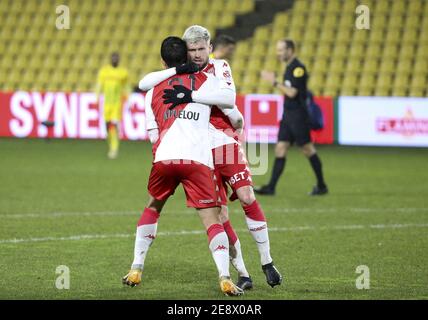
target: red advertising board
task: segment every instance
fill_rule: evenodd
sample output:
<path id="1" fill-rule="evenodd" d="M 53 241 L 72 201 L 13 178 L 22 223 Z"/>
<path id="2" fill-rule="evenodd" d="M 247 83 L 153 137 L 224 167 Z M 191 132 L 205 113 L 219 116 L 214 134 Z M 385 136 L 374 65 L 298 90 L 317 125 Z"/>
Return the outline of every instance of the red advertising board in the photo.
<path id="1" fill-rule="evenodd" d="M 324 122 L 324 127 L 322 130 L 312 131 L 311 136 L 313 141 L 318 144 L 332 144 L 334 141 L 334 102 L 332 97 L 315 97 L 314 100 L 320 107 L 322 111 Z"/>
<path id="2" fill-rule="evenodd" d="M 16 92 L 0 92 L 0 136 L 5 137 L 64 138 L 87 139 L 101 139 L 106 137 L 106 131 L 102 118 L 103 112 L 97 107 L 95 93 L 33 92 L 18 91 Z M 276 142 L 279 121 L 282 117 L 283 107 L 283 97 L 279 95 L 265 95 L 252 94 L 248 95 L 238 95 L 236 101 L 237 106 L 244 115 L 246 132 L 248 142 Z M 138 93 L 131 95 L 124 105 L 121 127 L 122 139 L 137 140 L 144 140 L 148 138 L 145 127 L 144 96 Z M 323 111 L 325 126 L 323 130 L 311 132 L 315 143 L 333 143 L 333 130 L 334 126 L 333 99 L 326 97 L 319 97 L 315 99 Z M 44 124 L 47 120 L 55 125 L 50 127 Z M 262 135 L 267 139 L 259 140 Z"/>
<path id="3" fill-rule="evenodd" d="M 283 96 L 278 95 L 254 94 L 240 96 L 237 100 L 237 104 L 244 116 L 246 128 L 247 141 L 251 142 L 260 141 L 260 136 L 262 133 L 267 135 L 268 142 L 273 143 L 277 142 L 277 136 L 279 128 L 279 123 L 283 115 Z M 320 107 L 322 111 L 324 119 L 324 127 L 322 130 L 312 131 L 311 135 L 314 142 L 320 144 L 332 144 L 334 141 L 334 107 L 333 98 L 329 97 L 316 97 L 315 101 Z"/>

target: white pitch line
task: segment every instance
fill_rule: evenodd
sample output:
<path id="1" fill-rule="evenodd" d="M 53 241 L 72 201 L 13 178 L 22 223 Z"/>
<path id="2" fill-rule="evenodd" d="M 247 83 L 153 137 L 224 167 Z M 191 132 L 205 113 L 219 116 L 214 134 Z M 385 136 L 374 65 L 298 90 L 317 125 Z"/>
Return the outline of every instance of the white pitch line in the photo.
<path id="1" fill-rule="evenodd" d="M 428 208 L 354 208 L 349 208 L 272 208 L 264 211 L 270 213 L 314 213 L 343 212 L 349 211 L 355 213 L 391 212 L 409 213 L 428 212 Z M 72 216 L 127 216 L 129 215 L 137 217 L 141 214 L 138 210 L 133 211 L 112 211 L 90 212 L 64 212 L 42 213 L 29 213 L 7 214 L 0 214 L 0 218 L 18 219 L 35 218 L 54 218 Z M 195 210 L 182 210 L 174 211 L 167 209 L 164 214 L 195 214 Z M 232 209 L 231 213 L 242 213 L 242 209 Z"/>
<path id="2" fill-rule="evenodd" d="M 24 219 L 27 218 L 52 218 L 72 216 L 113 216 L 132 215 L 139 216 L 139 211 L 105 211 L 103 212 L 64 212 L 42 213 L 30 213 L 8 214 L 0 214 L 0 218 Z"/>
<path id="3" fill-rule="evenodd" d="M 428 223 L 426 224 L 389 224 L 361 225 L 311 226 L 281 227 L 269 227 L 269 232 L 305 231 L 310 230 L 310 231 L 323 230 L 350 230 L 373 229 L 377 230 L 382 229 L 418 228 L 428 228 Z M 86 235 L 77 235 L 65 237 L 52 237 L 30 238 L 0 239 L 0 244 L 13 244 L 39 242 L 60 241 L 92 240 L 93 239 L 103 239 L 126 238 L 135 237 L 135 234 L 90 234 Z M 183 231 L 158 232 L 156 236 L 177 236 L 201 234 L 205 234 L 205 231 L 201 230 L 181 230 Z M 238 232 L 246 232 L 248 229 L 237 229 Z"/>

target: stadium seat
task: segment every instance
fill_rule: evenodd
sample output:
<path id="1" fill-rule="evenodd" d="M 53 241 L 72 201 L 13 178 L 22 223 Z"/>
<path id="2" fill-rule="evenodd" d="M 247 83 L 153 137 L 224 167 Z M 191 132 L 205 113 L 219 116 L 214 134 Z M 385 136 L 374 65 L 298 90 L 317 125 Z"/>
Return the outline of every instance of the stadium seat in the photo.
<path id="1" fill-rule="evenodd" d="M 307 20 L 306 27 L 308 30 L 315 31 L 321 28 L 322 24 L 322 16 L 319 14 L 314 13 L 311 15 L 311 19 Z"/>
<path id="2" fill-rule="evenodd" d="M 320 42 L 323 43 L 331 44 L 332 43 L 335 41 L 335 35 L 336 37 L 335 31 L 331 28 L 327 28 L 322 31 L 320 36 L 319 39 Z"/>
<path id="3" fill-rule="evenodd" d="M 374 93 L 372 87 L 358 87 L 357 94 L 359 96 L 370 96 L 374 95 Z"/>
<path id="4" fill-rule="evenodd" d="M 323 60 L 319 59 L 312 69 L 312 74 L 324 74 L 326 73 L 328 69 L 328 65 L 327 60 Z"/>
<path id="5" fill-rule="evenodd" d="M 375 12 L 379 14 L 388 14 L 390 11 L 391 10 L 390 3 L 389 1 L 377 1 L 376 3 Z"/>
<path id="6" fill-rule="evenodd" d="M 397 12 L 401 13 L 406 12 L 406 9 L 407 3 L 403 1 L 393 1 L 392 8 L 391 8 L 393 13 Z"/>
<path id="7" fill-rule="evenodd" d="M 321 42 L 320 46 L 318 46 L 317 51 L 316 53 L 318 57 L 322 59 L 323 58 L 329 58 L 331 55 L 331 45 L 327 43 Z"/>
<path id="8" fill-rule="evenodd" d="M 342 10 L 346 10 L 347 4 L 352 6 L 351 10 L 346 13 L 346 11 L 342 13 L 339 20 L 338 27 L 339 30 L 348 29 L 352 30 L 355 24 L 355 17 L 354 19 L 355 11 L 355 4 L 352 3 L 352 1 L 345 1 L 344 6 Z"/>
<path id="9" fill-rule="evenodd" d="M 291 22 L 289 22 L 289 24 L 292 29 L 296 29 L 296 28 L 300 29 L 304 27 L 305 25 L 305 16 L 302 14 L 296 14 L 291 17 Z M 275 22 L 274 23 L 277 27 L 282 28 L 280 27 L 284 28 L 287 27 L 287 21 L 290 17 L 287 15 L 281 15 L 277 14 L 278 19 L 273 21 Z"/>
<path id="10" fill-rule="evenodd" d="M 400 59 L 396 68 L 396 71 L 398 75 L 403 76 L 405 75 L 406 76 L 410 75 L 412 71 L 412 64 L 411 60 L 407 59 Z"/>
<path id="11" fill-rule="evenodd" d="M 330 63 L 328 73 L 334 76 L 335 75 L 340 75 L 344 72 L 346 64 L 346 62 L 345 58 L 334 58 L 336 59 L 332 59 Z"/>
<path id="12" fill-rule="evenodd" d="M 399 53 L 399 59 L 402 60 L 412 60 L 415 54 L 415 47 L 416 46 L 408 44 L 410 45 L 402 45 Z"/>
<path id="13" fill-rule="evenodd" d="M 324 19 L 322 24 L 321 26 L 321 30 L 327 30 L 336 31 L 336 27 L 338 23 L 339 19 L 336 13 L 330 12 L 325 13 L 328 14 L 328 17 Z M 331 1 L 332 4 L 335 1 Z"/>
<path id="14" fill-rule="evenodd" d="M 424 93 L 425 92 L 424 89 L 415 87 L 411 87 L 409 94 L 409 96 L 414 97 L 423 97 L 425 96 Z"/>
<path id="15" fill-rule="evenodd" d="M 392 76 L 388 74 L 383 74 L 378 77 L 376 85 L 376 91 L 378 94 L 376 95 L 389 95 L 387 94 L 392 84 Z"/>
<path id="16" fill-rule="evenodd" d="M 426 75 L 417 75 L 412 77 L 411 86 L 411 88 L 414 88 L 420 90 L 424 90 L 427 86 L 428 84 Z"/>
<path id="17" fill-rule="evenodd" d="M 419 44 L 416 52 L 416 56 L 414 58 L 417 60 L 423 59 L 427 59 L 428 57 L 428 44 L 424 45 L 425 44 Z"/>
<path id="18" fill-rule="evenodd" d="M 365 74 L 363 73 L 360 79 L 358 86 L 359 89 L 366 90 L 373 90 L 375 86 L 375 75 L 373 74 Z"/>
<path id="19" fill-rule="evenodd" d="M 350 49 L 349 56 L 349 58 L 355 60 L 360 59 L 363 57 L 364 53 L 364 48 L 361 44 L 353 43 Z"/>
<path id="20" fill-rule="evenodd" d="M 405 29 L 403 30 L 414 30 L 418 31 L 420 29 L 421 21 L 420 17 L 419 16 L 419 12 L 417 13 L 409 14 L 406 19 L 406 21 L 403 28 Z"/>
<path id="21" fill-rule="evenodd" d="M 350 42 L 351 40 L 352 31 L 348 28 L 344 29 L 339 29 L 338 33 L 337 33 L 335 41 L 336 41 L 337 45 L 346 44 Z"/>
<path id="22" fill-rule="evenodd" d="M 253 11 L 255 7 L 255 5 L 254 1 L 250 0 L 244 0 L 239 3 L 241 5 L 237 7 L 237 13 L 238 11 L 241 15 L 242 14 Z"/>
<path id="23" fill-rule="evenodd" d="M 427 60 L 423 59 L 420 59 L 415 62 L 413 69 L 413 74 L 418 75 L 426 75 L 428 74 L 427 72 L 428 64 Z"/>
<path id="24" fill-rule="evenodd" d="M 349 55 L 349 51 L 347 46 L 343 44 L 338 43 L 338 44 L 334 46 L 333 51 L 333 57 L 334 59 L 347 57 Z"/>
<path id="25" fill-rule="evenodd" d="M 325 10 L 328 14 L 337 14 L 341 12 L 342 2 L 340 1 L 328 1 Z"/>
<path id="26" fill-rule="evenodd" d="M 314 43 L 318 41 L 318 33 L 313 29 L 308 28 L 306 31 L 302 40 L 305 43 Z"/>
<path id="27" fill-rule="evenodd" d="M 385 44 L 381 58 L 384 59 L 391 59 L 396 60 L 398 56 L 399 49 L 399 45 L 397 44 L 385 43 Z"/>
<path id="28" fill-rule="evenodd" d="M 345 74 L 345 76 L 343 80 L 343 85 L 346 89 L 347 88 L 357 89 L 358 85 L 358 78 L 356 75 L 352 74 Z"/>
<path id="29" fill-rule="evenodd" d="M 375 97 L 376 96 L 380 96 L 385 97 L 392 95 L 392 90 L 391 90 L 388 85 L 387 87 L 376 87 L 376 88 L 374 92 Z"/>
<path id="30" fill-rule="evenodd" d="M 387 45 L 396 45 L 400 42 L 401 30 L 399 29 L 388 29 L 385 40 L 384 40 Z"/>
<path id="31" fill-rule="evenodd" d="M 402 38 L 401 40 L 404 45 L 412 45 L 418 42 L 418 31 L 415 29 L 406 29 L 402 34 Z"/>
<path id="32" fill-rule="evenodd" d="M 328 77 L 325 83 L 326 91 L 325 89 L 325 95 L 329 95 L 330 92 L 335 92 L 336 94 L 341 85 L 341 77 L 337 74 L 332 74 L 332 75 Z M 327 94 L 326 92 L 330 91 Z"/>
<path id="33" fill-rule="evenodd" d="M 364 46 L 367 42 L 370 36 L 370 32 L 367 30 L 358 30 L 356 33 L 355 31 L 351 41 L 351 42 L 353 46 Z"/>
<path id="34" fill-rule="evenodd" d="M 382 63 L 381 61 L 379 72 L 383 74 L 391 74 L 395 72 L 395 64 L 393 60 L 389 60 L 385 59 L 386 60 L 382 60 Z"/>
<path id="35" fill-rule="evenodd" d="M 387 27 L 388 16 L 384 15 L 376 15 L 375 18 L 370 21 L 371 23 L 372 30 L 385 30 Z"/>
<path id="36" fill-rule="evenodd" d="M 345 73 L 354 74 L 359 74 L 361 71 L 361 64 L 359 59 L 353 59 L 352 56 L 350 60 L 349 58 L 347 64 L 346 68 Z"/>
<path id="37" fill-rule="evenodd" d="M 420 1 L 410 1 L 408 6 L 406 10 L 409 14 L 409 15 L 413 16 L 418 14 L 422 12 L 423 8 L 423 3 Z"/>
<path id="38" fill-rule="evenodd" d="M 339 95 L 346 96 L 352 96 L 356 95 L 357 91 L 356 87 L 352 86 L 353 87 L 348 87 L 343 85 L 340 90 L 339 93 Z"/>
<path id="39" fill-rule="evenodd" d="M 424 28 L 422 29 L 421 30 L 421 31 L 419 35 L 418 43 L 424 45 L 428 45 L 428 30 Z M 427 25 L 428 27 L 428 22 Z"/>
<path id="40" fill-rule="evenodd" d="M 379 68 L 379 64 L 377 60 L 373 59 L 369 59 L 365 60 L 362 72 L 364 74 L 374 75 L 378 73 Z"/>
<path id="41" fill-rule="evenodd" d="M 375 30 L 370 30 L 369 41 L 368 39 L 369 44 L 379 44 L 384 42 L 384 33 L 382 29 L 373 29 Z"/>
<path id="42" fill-rule="evenodd" d="M 308 11 L 310 6 L 308 2 L 309 1 L 301 0 L 300 1 L 296 1 L 294 2 L 293 11 L 300 12 L 306 12 Z"/>

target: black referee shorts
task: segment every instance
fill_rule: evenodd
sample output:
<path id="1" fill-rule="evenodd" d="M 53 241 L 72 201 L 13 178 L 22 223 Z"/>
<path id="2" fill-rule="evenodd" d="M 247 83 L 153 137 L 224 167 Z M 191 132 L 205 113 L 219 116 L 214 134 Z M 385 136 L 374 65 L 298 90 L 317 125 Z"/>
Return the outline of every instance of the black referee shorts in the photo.
<path id="1" fill-rule="evenodd" d="M 308 143 L 312 142 L 310 134 L 310 126 L 308 117 L 305 113 L 299 112 L 287 111 L 284 117 L 280 122 L 278 137 L 278 142 L 281 141 L 289 142 L 292 146 L 295 142 L 298 146 L 302 146 Z"/>

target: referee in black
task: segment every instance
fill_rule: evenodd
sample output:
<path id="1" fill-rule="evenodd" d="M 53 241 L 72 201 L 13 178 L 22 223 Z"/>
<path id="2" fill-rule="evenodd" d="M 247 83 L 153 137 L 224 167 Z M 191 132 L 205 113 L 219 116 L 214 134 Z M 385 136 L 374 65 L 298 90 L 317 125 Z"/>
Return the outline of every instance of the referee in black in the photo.
<path id="1" fill-rule="evenodd" d="M 262 71 L 262 78 L 267 81 L 271 82 L 273 86 L 279 90 L 285 95 L 284 104 L 284 111 L 279 130 L 278 141 L 275 147 L 275 160 L 271 178 L 269 184 L 253 189 L 256 193 L 264 195 L 274 195 L 277 182 L 283 171 L 286 163 L 286 158 L 289 147 L 295 142 L 301 149 L 304 155 L 307 157 L 316 176 L 317 183 L 313 188 L 309 195 L 323 195 L 328 193 L 328 189 L 323 177 L 322 166 L 321 161 L 311 140 L 310 131 L 309 116 L 306 105 L 307 86 L 308 76 L 305 66 L 297 59 L 295 51 L 295 45 L 293 41 L 288 39 L 284 39 L 277 42 L 277 58 L 282 62 L 287 62 L 287 67 L 284 74 L 282 83 L 277 82 L 275 73 L 266 71 Z"/>

